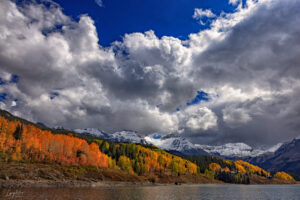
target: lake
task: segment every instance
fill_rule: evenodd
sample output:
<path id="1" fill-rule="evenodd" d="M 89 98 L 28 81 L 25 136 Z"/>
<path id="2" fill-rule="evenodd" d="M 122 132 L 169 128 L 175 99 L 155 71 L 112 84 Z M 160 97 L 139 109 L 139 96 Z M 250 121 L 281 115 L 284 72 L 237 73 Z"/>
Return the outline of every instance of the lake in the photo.
<path id="1" fill-rule="evenodd" d="M 219 199 L 226 200 L 224 199 L 237 200 L 243 199 L 252 200 L 266 200 L 270 199 L 279 200 L 300 200 L 300 185 L 182 185 L 178 186 L 174 185 L 168 185 L 166 186 L 121 186 L 97 188 L 34 188 L 12 189 L 0 189 L 0 199 L 7 200 L 5 199 L 44 200 L 50 199 L 61 200 L 90 200 L 94 199 L 105 200 L 160 200 L 199 200 L 208 200 L 212 199 L 215 200 Z"/>

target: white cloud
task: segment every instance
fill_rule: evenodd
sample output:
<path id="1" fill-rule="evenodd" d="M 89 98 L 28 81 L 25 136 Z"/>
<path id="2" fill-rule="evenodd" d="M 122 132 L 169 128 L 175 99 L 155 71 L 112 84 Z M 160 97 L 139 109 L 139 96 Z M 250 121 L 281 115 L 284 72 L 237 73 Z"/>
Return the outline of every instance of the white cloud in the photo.
<path id="1" fill-rule="evenodd" d="M 197 19 L 201 19 L 203 17 L 213 18 L 217 16 L 209 9 L 203 10 L 204 9 L 195 8 L 193 16 L 193 18 Z"/>
<path id="2" fill-rule="evenodd" d="M 205 25 L 205 21 L 204 23 L 203 18 L 214 18 L 217 16 L 209 9 L 205 9 L 205 10 L 197 8 L 195 8 L 193 16 L 193 18 L 199 20 L 199 21 L 201 25 Z"/>
<path id="3" fill-rule="evenodd" d="M 206 131 L 210 129 L 216 129 L 217 125 L 217 117 L 214 112 L 212 112 L 209 108 L 205 107 L 201 107 L 200 105 L 194 105 L 188 107 L 178 114 L 179 118 L 182 123 L 180 128 L 189 130 L 193 133 L 196 133 L 201 134 L 201 132 Z"/>
<path id="4" fill-rule="evenodd" d="M 236 4 L 243 2 L 240 0 L 229 0 L 229 4 L 236 5 L 238 5 Z"/>

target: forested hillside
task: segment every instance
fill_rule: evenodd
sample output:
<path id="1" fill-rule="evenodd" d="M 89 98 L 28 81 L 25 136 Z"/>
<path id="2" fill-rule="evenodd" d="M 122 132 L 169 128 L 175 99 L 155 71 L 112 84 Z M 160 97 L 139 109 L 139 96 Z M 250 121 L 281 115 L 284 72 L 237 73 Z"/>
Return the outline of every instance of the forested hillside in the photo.
<path id="1" fill-rule="evenodd" d="M 102 169 L 113 169 L 115 174 L 118 170 L 139 177 L 152 177 L 150 180 L 154 182 L 163 177 L 183 177 L 185 176 L 194 177 L 192 181 L 197 182 L 199 177 L 205 178 L 211 180 L 219 180 L 231 183 L 239 183 L 250 184 L 252 176 L 258 176 L 270 179 L 270 173 L 258 167 L 243 161 L 234 161 L 225 160 L 209 156 L 188 157 L 184 158 L 171 154 L 154 146 L 148 145 L 141 145 L 130 143 L 117 143 L 110 142 L 93 137 L 82 135 L 74 132 L 70 132 L 63 130 L 54 130 L 44 127 L 40 127 L 28 121 L 16 117 L 5 111 L 1 111 L 0 122 L 0 161 L 3 163 L 36 163 L 72 167 L 90 166 L 97 170 Z M 283 172 L 274 176 L 278 179 L 289 181 L 293 181 L 293 178 Z"/>

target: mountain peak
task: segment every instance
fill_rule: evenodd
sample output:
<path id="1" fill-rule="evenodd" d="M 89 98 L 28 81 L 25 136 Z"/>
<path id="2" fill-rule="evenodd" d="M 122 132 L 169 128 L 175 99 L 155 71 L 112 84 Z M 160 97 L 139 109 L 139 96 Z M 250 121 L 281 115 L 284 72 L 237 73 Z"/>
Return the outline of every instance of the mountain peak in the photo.
<path id="1" fill-rule="evenodd" d="M 212 145 L 204 145 L 196 144 L 195 146 L 202 149 L 208 153 L 210 154 L 223 156 L 228 157 L 255 157 L 260 155 L 269 153 L 273 153 L 278 149 L 281 147 L 282 143 L 279 143 L 271 147 L 265 149 L 261 148 L 255 149 L 248 145 L 244 143 L 238 142 L 240 143 L 228 143 L 221 145 L 214 146 Z"/>

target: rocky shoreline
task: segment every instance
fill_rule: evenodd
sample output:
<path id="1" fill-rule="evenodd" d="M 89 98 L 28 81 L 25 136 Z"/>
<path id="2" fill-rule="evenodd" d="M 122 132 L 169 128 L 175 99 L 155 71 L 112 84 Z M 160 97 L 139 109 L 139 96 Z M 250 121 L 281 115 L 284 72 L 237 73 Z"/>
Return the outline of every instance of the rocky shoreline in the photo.
<path id="1" fill-rule="evenodd" d="M 47 187 L 54 188 L 74 188 L 95 187 L 112 187 L 119 186 L 117 187 L 128 186 L 143 186 L 166 185 L 168 184 L 163 184 L 147 182 L 131 182 L 109 181 L 90 181 L 68 180 L 59 181 L 49 180 L 37 180 L 39 181 L 33 180 L 0 180 L 0 189 L 25 188 L 49 188 Z"/>
<path id="2" fill-rule="evenodd" d="M 30 188 L 80 188 L 109 187 L 121 187 L 132 186 L 136 187 L 147 186 L 155 186 L 178 185 L 193 185 L 198 184 L 196 183 L 163 183 L 141 182 L 133 182 L 111 181 L 99 181 L 91 180 L 87 181 L 73 180 L 59 180 L 61 181 L 53 180 L 0 180 L 0 189 L 7 189 Z M 293 183 L 258 183 L 258 185 L 262 185 L 267 184 L 272 185 L 293 184 L 300 185 L 300 181 Z M 199 184 L 230 184 L 228 183 L 219 182 L 215 182 L 213 183 L 197 183 Z M 252 185 L 257 185 L 257 183 L 255 184 L 249 184 Z"/>

